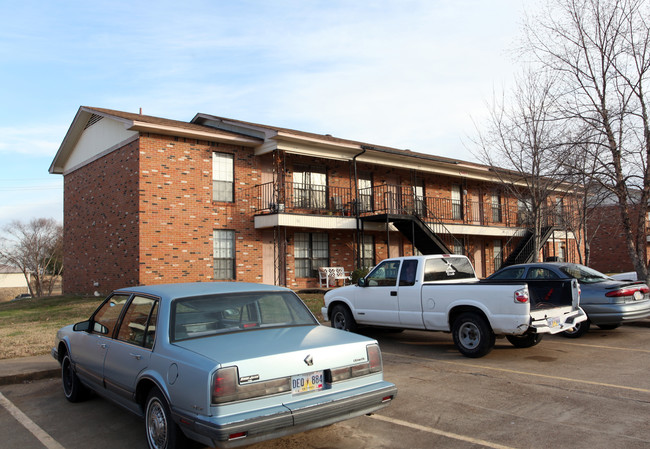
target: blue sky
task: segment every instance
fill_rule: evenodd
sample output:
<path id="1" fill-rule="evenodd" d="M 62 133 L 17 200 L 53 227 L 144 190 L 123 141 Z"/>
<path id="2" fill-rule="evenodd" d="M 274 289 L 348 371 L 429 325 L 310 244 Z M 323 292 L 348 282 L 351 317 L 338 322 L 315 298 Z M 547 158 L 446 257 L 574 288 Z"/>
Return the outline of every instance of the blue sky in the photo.
<path id="1" fill-rule="evenodd" d="M 266 1 L 262 0 L 162 1 L 0 1 L 0 160 L 0 228 L 13 219 L 54 218 L 62 222 L 62 175 L 49 175 L 48 169 L 79 105 L 109 108 L 187 121 L 200 112 L 423 152 L 473 161 L 465 146 L 476 133 L 474 122 L 485 116 L 494 89 L 505 89 L 518 69 L 514 49 L 518 41 L 524 9 L 532 6 L 533 0 L 468 0 Z"/>

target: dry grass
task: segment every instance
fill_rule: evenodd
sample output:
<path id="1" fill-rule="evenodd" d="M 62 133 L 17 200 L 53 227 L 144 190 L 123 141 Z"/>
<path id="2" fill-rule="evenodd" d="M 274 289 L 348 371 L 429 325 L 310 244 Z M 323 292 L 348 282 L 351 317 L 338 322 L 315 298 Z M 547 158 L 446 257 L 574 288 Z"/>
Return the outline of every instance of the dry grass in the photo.
<path id="1" fill-rule="evenodd" d="M 57 330 L 63 326 L 87 319 L 100 303 L 103 298 L 59 297 L 30 299 L 0 304 L 0 359 L 3 359 L 48 354 L 52 348 Z"/>
<path id="2" fill-rule="evenodd" d="M 70 297 L 61 296 L 52 298 L 30 299 L 12 302 L 0 303 L 0 359 L 4 359 L 38 355 L 49 354 L 54 342 L 57 330 L 66 325 L 86 320 L 98 306 L 104 298 L 88 297 Z M 301 294 L 300 296 L 317 318 L 322 321 L 320 309 L 323 305 L 323 294 Z"/>

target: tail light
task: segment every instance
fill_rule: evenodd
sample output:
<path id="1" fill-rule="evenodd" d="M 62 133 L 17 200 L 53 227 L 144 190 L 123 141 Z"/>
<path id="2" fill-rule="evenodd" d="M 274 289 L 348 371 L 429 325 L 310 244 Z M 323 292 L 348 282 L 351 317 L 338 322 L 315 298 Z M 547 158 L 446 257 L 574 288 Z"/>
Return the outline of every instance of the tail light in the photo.
<path id="1" fill-rule="evenodd" d="M 367 352 L 368 362 L 329 370 L 328 382 L 332 383 L 366 375 L 377 372 L 381 372 L 383 367 L 380 349 L 377 344 L 367 345 Z"/>
<path id="2" fill-rule="evenodd" d="M 244 385 L 240 385 L 238 375 L 238 368 L 234 366 L 232 367 L 222 368 L 216 371 L 213 376 L 212 389 L 212 404 L 218 404 L 236 401 L 287 392 L 291 390 L 291 379 L 288 377 L 259 382 L 256 382 Z"/>
<path id="3" fill-rule="evenodd" d="M 367 352 L 370 372 L 378 372 L 382 370 L 382 359 L 380 350 L 378 345 L 375 344 L 367 346 Z"/>
<path id="4" fill-rule="evenodd" d="M 611 291 L 606 293 L 605 297 L 611 297 L 616 298 L 634 296 L 636 300 L 642 299 L 644 296 L 650 292 L 650 289 L 645 285 L 641 286 L 632 286 L 626 287 Z"/>
<path id="5" fill-rule="evenodd" d="M 514 299 L 515 303 L 528 303 L 529 301 L 529 294 L 527 288 L 526 288 L 515 291 L 514 295 Z"/>

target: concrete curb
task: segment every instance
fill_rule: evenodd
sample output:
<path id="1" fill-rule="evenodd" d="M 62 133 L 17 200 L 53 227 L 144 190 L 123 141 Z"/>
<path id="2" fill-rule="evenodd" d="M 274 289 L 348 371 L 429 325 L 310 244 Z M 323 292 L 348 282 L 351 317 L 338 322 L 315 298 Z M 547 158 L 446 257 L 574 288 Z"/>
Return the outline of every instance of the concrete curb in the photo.
<path id="1" fill-rule="evenodd" d="M 60 377 L 60 367 L 56 360 L 53 359 L 51 355 L 44 355 L 42 356 L 25 357 L 21 358 L 0 360 L 0 385 L 7 385 L 21 383 L 49 378 Z"/>

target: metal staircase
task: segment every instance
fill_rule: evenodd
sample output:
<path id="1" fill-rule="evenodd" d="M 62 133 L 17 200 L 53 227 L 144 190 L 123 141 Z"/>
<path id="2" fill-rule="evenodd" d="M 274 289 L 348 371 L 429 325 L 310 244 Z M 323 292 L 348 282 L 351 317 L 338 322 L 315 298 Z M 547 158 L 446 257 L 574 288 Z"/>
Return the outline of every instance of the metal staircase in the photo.
<path id="1" fill-rule="evenodd" d="M 531 229 L 527 229 L 519 242 L 503 263 L 501 267 L 524 263 L 529 263 L 533 261 L 535 250 L 535 232 Z M 540 243 L 540 247 L 543 247 L 556 229 L 556 226 L 547 226 L 542 229 Z M 518 237 L 516 235 L 512 237 Z"/>

